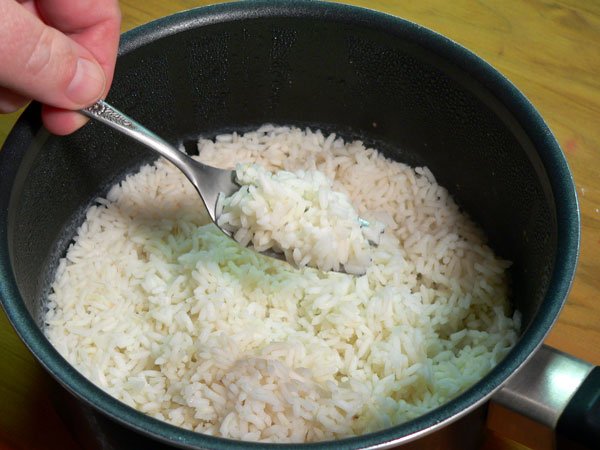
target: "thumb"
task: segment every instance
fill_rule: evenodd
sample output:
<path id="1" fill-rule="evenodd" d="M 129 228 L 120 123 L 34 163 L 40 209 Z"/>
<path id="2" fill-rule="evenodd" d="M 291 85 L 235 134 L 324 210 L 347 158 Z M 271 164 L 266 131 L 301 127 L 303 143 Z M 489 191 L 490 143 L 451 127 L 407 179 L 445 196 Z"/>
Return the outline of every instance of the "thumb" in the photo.
<path id="1" fill-rule="evenodd" d="M 106 83 L 105 73 L 90 52 L 59 31 L 46 25 L 42 21 L 19 4 L 11 0 L 0 0 L 0 15 L 3 19 L 0 29 L 0 85 L 12 90 L 17 93 L 55 107 L 74 110 L 92 104 L 103 95 Z"/>

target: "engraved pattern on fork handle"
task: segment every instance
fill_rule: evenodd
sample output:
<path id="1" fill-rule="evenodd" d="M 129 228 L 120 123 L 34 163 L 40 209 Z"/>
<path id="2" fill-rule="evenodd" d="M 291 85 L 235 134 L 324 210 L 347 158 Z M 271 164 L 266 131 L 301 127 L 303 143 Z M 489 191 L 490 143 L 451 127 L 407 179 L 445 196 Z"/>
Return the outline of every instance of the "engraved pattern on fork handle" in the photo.
<path id="1" fill-rule="evenodd" d="M 101 100 L 92 105 L 83 109 L 96 117 L 101 117 L 118 124 L 128 128 L 133 128 L 133 123 L 126 118 L 117 111 L 116 111 L 103 101 Z"/>

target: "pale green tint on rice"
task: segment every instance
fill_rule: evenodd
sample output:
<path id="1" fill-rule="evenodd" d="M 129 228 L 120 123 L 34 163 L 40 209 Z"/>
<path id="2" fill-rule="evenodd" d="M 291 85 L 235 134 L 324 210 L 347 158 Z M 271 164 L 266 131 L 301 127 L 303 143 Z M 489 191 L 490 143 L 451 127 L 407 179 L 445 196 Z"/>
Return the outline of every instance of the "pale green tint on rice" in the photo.
<path id="1" fill-rule="evenodd" d="M 487 373 L 514 345 L 520 324 L 518 313 L 511 314 L 505 270 L 510 264 L 497 258 L 485 244 L 481 232 L 465 217 L 427 168 L 413 168 L 387 160 L 375 150 L 306 130 L 265 126 L 256 132 L 200 141 L 200 160 L 228 169 L 241 162 L 257 162 L 272 170 L 319 170 L 334 180 L 334 189 L 348 194 L 362 218 L 383 221 L 387 226 L 365 277 L 323 272 L 308 268 L 300 270 L 242 248 L 207 223 L 201 202 L 186 178 L 163 160 L 129 177 L 89 210 L 76 239 L 59 266 L 48 304 L 45 330 L 52 343 L 82 373 L 118 399 L 157 418 L 199 432 L 238 439 L 280 442 L 297 442 L 333 439 L 372 431 L 409 420 L 453 398 Z"/>

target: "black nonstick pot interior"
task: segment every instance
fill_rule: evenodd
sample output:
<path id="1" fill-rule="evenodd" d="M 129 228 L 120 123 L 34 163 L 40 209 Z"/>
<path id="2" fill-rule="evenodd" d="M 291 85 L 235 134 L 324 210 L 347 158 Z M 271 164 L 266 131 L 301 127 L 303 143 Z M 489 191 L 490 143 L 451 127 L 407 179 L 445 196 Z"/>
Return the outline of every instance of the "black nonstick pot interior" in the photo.
<path id="1" fill-rule="evenodd" d="M 189 11 L 136 29 L 123 37 L 115 81 L 107 100 L 172 143 L 182 143 L 193 152 L 195 138 L 226 131 L 254 129 L 264 123 L 303 125 L 337 133 L 347 139 L 359 139 L 384 151 L 388 157 L 413 165 L 426 165 L 487 234 L 496 253 L 514 262 L 511 271 L 514 306 L 523 313 L 523 336 L 511 354 L 481 382 L 445 406 L 407 424 L 364 437 L 340 441 L 336 448 L 381 443 L 437 426 L 484 400 L 534 351 L 552 325 L 567 294 L 574 271 L 579 236 L 577 205 L 572 181 L 560 149 L 536 111 L 510 83 L 476 56 L 442 37 L 413 24 L 381 14 L 346 6 L 301 2 L 248 2 Z M 91 123 L 70 137 L 53 137 L 40 128 L 38 107 L 33 104 L 20 120 L 0 155 L 0 268 L 4 306 L 20 335 L 44 365 L 69 389 L 120 421 L 164 439 L 172 439 L 180 445 L 195 444 L 230 448 L 235 442 L 198 436 L 149 419 L 101 393 L 65 363 L 40 333 L 43 301 L 59 257 L 63 255 L 88 205 L 112 183 L 153 158 L 151 152 L 99 124 Z"/>

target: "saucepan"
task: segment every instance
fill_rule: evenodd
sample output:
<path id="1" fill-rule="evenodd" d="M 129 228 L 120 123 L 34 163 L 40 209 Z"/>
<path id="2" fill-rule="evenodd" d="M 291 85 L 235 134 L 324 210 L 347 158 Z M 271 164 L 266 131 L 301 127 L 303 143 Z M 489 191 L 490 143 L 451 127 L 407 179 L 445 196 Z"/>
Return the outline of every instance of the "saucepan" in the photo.
<path id="1" fill-rule="evenodd" d="M 265 123 L 290 124 L 335 132 L 347 139 L 359 139 L 403 163 L 428 166 L 461 206 L 485 231 L 495 252 L 514 263 L 510 269 L 512 302 L 523 315 L 521 337 L 510 353 L 479 382 L 446 404 L 414 420 L 381 431 L 342 440 L 296 446 L 292 448 L 384 448 L 400 444 L 409 448 L 472 448 L 478 445 L 490 397 L 597 448 L 599 434 L 600 370 L 541 345 L 568 295 L 577 262 L 580 223 L 575 187 L 562 151 L 538 112 L 507 79 L 471 52 L 442 36 L 408 21 L 361 8 L 310 1 L 250 1 L 190 10 L 152 22 L 125 34 L 121 42 L 115 80 L 107 100 L 174 144 L 193 150 L 197 136 L 214 136 L 225 131 L 253 129 Z M 23 113 L 0 153 L 0 293 L 5 311 L 22 340 L 59 384 L 60 405 L 86 445 L 97 448 L 265 448 L 259 445 L 212 437 L 177 428 L 131 409 L 93 385 L 63 359 L 44 336 L 41 327 L 44 301 L 59 258 L 65 253 L 87 206 L 113 183 L 155 157 L 149 151 L 95 122 L 68 137 L 56 137 L 44 130 L 39 120 L 39 105 L 33 104 Z M 561 386 L 566 373 L 570 382 Z"/>

